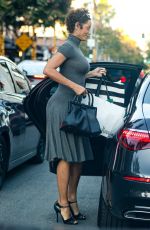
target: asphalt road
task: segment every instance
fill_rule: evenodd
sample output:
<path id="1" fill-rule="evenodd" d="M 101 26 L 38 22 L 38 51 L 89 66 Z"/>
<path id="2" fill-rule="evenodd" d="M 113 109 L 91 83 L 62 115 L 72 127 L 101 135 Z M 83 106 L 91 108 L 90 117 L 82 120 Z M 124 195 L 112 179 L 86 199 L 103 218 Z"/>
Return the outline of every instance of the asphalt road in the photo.
<path id="1" fill-rule="evenodd" d="M 37 165 L 26 163 L 16 169 L 9 172 L 3 188 L 0 192 L 0 229 L 19 230 L 24 229 L 28 230 L 32 229 L 43 230 L 65 230 L 70 229 L 77 230 L 85 228 L 89 230 L 98 230 L 97 223 L 97 213 L 99 196 L 100 192 L 101 178 L 99 177 L 81 177 L 79 186 L 78 201 L 80 203 L 80 207 L 81 211 L 87 215 L 87 221 L 80 221 L 77 226 L 67 226 L 60 222 L 57 225 L 55 214 L 53 210 L 53 202 L 57 199 L 57 195 L 56 176 L 48 171 L 48 163 L 44 162 L 43 164 Z"/>

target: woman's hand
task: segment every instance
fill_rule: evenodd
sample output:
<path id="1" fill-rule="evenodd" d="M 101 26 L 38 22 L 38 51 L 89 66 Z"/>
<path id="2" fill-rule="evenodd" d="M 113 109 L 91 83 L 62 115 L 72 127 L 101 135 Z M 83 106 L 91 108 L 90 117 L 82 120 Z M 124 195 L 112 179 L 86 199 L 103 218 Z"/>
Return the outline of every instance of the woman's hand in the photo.
<path id="1" fill-rule="evenodd" d="M 106 76 L 106 69 L 104 68 L 99 67 L 95 68 L 95 69 L 91 71 L 92 76 L 94 77 L 95 76 L 99 77 Z"/>
<path id="2" fill-rule="evenodd" d="M 78 85 L 74 88 L 74 93 L 75 91 L 76 95 L 86 95 L 87 93 L 86 87 L 85 89 L 83 86 Z"/>

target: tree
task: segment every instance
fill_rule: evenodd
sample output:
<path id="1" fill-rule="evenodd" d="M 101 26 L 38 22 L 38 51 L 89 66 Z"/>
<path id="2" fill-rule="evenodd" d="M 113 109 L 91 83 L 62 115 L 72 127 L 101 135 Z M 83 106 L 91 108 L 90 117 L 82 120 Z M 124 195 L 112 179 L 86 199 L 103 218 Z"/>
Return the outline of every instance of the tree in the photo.
<path id="1" fill-rule="evenodd" d="M 0 25 L 0 31 L 2 31 L 2 25 L 4 21 L 4 16 L 7 9 L 7 2 L 4 0 L 0 0 L 0 20 L 1 18 L 0 22 L 1 20 Z"/>
<path id="2" fill-rule="evenodd" d="M 133 63 L 143 63 L 143 57 L 142 57 L 140 49 L 139 49 L 134 41 L 128 37 L 129 36 L 124 35 L 122 31 L 114 30 L 110 27 L 110 22 L 113 17 L 114 17 L 115 13 L 115 12 L 111 5 L 109 5 L 107 0 L 101 0 L 98 4 L 95 0 L 94 3 L 94 20 L 95 36 L 97 43 L 97 56 L 98 60 L 102 60 L 101 59 L 109 61 L 115 61 Z"/>
<path id="3" fill-rule="evenodd" d="M 67 13 L 71 3 L 71 0 L 66 1 L 64 0 L 51 0 L 47 1 L 43 0 L 37 0 L 37 2 L 36 7 L 31 7 L 32 9 L 30 12 L 30 18 L 31 22 L 35 25 L 36 24 L 38 25 L 42 23 L 45 27 L 50 26 L 54 26 L 56 21 L 61 21 L 59 22 L 64 23 L 64 21 L 66 14 Z"/>
<path id="4" fill-rule="evenodd" d="M 4 22 L 3 18 L 6 10 L 7 9 L 7 5 L 5 0 L 0 0 L 0 19 L 1 17 L 0 24 L 0 55 L 5 55 L 5 47 L 4 43 L 5 45 L 4 36 Z"/>
<path id="5" fill-rule="evenodd" d="M 122 31 L 112 30 L 112 28 L 110 27 L 105 27 L 97 33 L 97 36 L 99 44 L 99 60 L 101 57 L 101 59 L 109 61 L 126 62 L 135 64 L 136 63 L 143 63 L 143 57 L 142 57 L 140 49 L 137 47 L 136 42 L 129 38 L 131 37 L 124 35 Z"/>
<path id="6" fill-rule="evenodd" d="M 70 7 L 71 1 L 72 0 L 66 0 L 68 1 L 62 0 L 26 0 L 22 1 L 14 0 L 7 0 L 9 1 L 0 0 L 0 6 L 1 8 L 4 4 L 5 10 L 5 12 L 2 19 L 5 21 L 7 28 L 10 24 L 11 25 L 16 29 L 21 27 L 21 25 L 30 25 L 35 26 L 43 24 L 45 27 L 50 26 L 54 26 L 56 21 L 64 22 L 64 19 L 69 7 Z"/>
<path id="7" fill-rule="evenodd" d="M 40 26 L 42 26 L 41 25 L 45 27 L 52 26 L 55 32 L 55 24 L 57 20 L 63 24 L 64 23 L 64 19 L 69 8 L 72 0 L 25 0 L 21 1 L 17 0 L 0 0 L 0 12 L 1 22 L 5 22 L 6 33 L 8 31 L 9 31 L 11 25 L 11 30 L 13 27 L 14 33 L 14 39 L 20 35 L 19 31 L 22 25 L 32 26 L 33 30 L 33 39 L 36 40 L 35 27 Z M 33 50 L 35 55 L 35 50 L 36 42 L 35 44 L 34 42 L 32 52 Z M 56 39 L 54 39 L 55 42 L 54 47 L 56 43 Z M 3 26 L 0 27 L 3 28 Z"/>
<path id="8" fill-rule="evenodd" d="M 146 58 L 146 59 L 150 65 L 150 40 L 147 45 Z"/>
<path id="9" fill-rule="evenodd" d="M 102 45 L 100 43 L 103 39 L 106 33 L 105 28 L 108 26 L 111 19 L 115 14 L 115 12 L 111 5 L 110 4 L 109 5 L 107 0 L 102 0 L 97 3 L 95 0 L 93 0 L 93 4 L 94 6 L 92 18 L 93 18 L 92 25 L 93 23 L 93 32 L 95 36 L 95 39 L 97 44 L 96 46 L 97 56 L 99 56 L 98 53 L 101 52 L 102 52 Z M 83 44 L 82 46 L 82 50 L 87 54 L 90 51 L 88 47 Z M 99 51 L 98 48 L 100 45 L 101 47 L 101 49 Z M 99 37 L 101 31 L 102 38 Z M 87 4 L 84 5 L 87 6 Z M 105 41 L 105 38 L 104 39 Z"/>
<path id="10" fill-rule="evenodd" d="M 144 62 L 143 55 L 142 57 L 141 51 L 139 47 L 137 47 L 136 42 L 132 40 L 129 36 L 121 34 L 120 33 L 121 49 L 122 47 L 120 54 L 120 58 L 121 58 L 123 62 L 128 62 L 134 64 L 143 64 Z"/>

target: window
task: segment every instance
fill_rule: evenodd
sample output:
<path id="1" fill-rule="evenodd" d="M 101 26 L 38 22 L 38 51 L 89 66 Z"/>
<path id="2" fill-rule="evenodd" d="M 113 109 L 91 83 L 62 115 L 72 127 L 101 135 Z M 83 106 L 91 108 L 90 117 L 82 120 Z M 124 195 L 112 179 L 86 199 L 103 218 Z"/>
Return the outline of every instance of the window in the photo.
<path id="1" fill-rule="evenodd" d="M 26 79 L 23 75 L 17 68 L 15 65 L 9 64 L 10 67 L 13 74 L 13 78 L 17 94 L 18 93 L 22 93 L 20 94 L 25 93 L 29 93 L 30 90 L 29 85 Z"/>
<path id="2" fill-rule="evenodd" d="M 15 93 L 15 91 L 11 76 L 7 66 L 6 63 L 0 63 L 0 92 L 4 91 L 7 92 L 11 93 Z"/>
<path id="3" fill-rule="evenodd" d="M 135 109 L 136 101 L 140 90 L 141 84 L 142 86 L 143 79 L 142 79 L 139 77 L 136 82 L 135 85 L 134 89 L 133 90 L 132 95 L 129 102 L 126 112 L 128 114 L 129 114 L 135 110 L 136 108 Z"/>
<path id="4" fill-rule="evenodd" d="M 147 88 L 146 93 L 144 99 L 144 103 L 146 104 L 150 104 L 150 83 Z"/>

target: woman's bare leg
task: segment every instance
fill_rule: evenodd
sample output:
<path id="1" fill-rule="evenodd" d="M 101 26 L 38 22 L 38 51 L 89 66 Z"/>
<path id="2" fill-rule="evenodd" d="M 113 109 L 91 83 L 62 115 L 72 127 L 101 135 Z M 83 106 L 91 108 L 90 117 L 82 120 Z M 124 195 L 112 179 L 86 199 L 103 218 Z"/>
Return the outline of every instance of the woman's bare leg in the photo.
<path id="1" fill-rule="evenodd" d="M 80 163 L 73 163 L 71 164 L 70 165 L 70 176 L 69 180 L 68 193 L 68 200 L 71 201 L 77 201 L 77 189 L 81 173 L 82 168 L 82 164 Z M 73 208 L 74 212 L 75 215 L 79 213 L 79 209 L 77 203 L 72 203 L 71 206 Z"/>
<path id="2" fill-rule="evenodd" d="M 59 198 L 58 202 L 63 206 L 64 204 L 64 206 L 68 205 L 68 188 L 70 173 L 70 163 L 67 162 L 63 160 L 60 160 L 59 164 L 58 162 L 57 171 L 57 180 L 58 186 Z M 62 208 L 61 211 L 62 216 L 63 214 L 64 219 L 66 219 L 70 218 L 70 209 L 68 208 Z"/>

